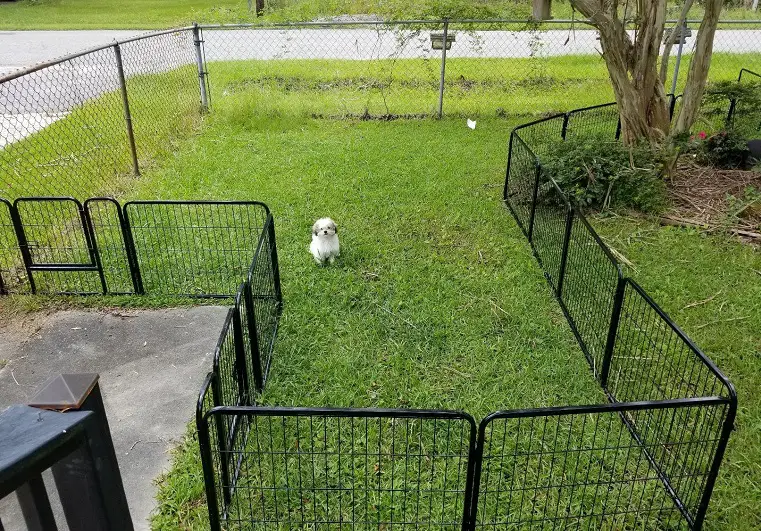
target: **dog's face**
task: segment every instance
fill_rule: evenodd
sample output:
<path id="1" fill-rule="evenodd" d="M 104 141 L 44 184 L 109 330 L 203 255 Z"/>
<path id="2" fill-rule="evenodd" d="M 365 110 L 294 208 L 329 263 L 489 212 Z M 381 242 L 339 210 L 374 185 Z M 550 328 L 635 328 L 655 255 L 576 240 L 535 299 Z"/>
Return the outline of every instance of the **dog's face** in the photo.
<path id="1" fill-rule="evenodd" d="M 332 236 L 337 234 L 337 228 L 335 223 L 332 219 L 328 218 L 321 218 L 314 223 L 312 230 L 313 235 L 320 237 L 327 236 Z"/>

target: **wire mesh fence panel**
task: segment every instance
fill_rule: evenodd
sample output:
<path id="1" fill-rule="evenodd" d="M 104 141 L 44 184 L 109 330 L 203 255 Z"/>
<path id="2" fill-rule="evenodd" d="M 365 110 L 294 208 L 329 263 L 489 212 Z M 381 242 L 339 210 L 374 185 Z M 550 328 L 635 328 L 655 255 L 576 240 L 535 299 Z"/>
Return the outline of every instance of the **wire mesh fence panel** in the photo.
<path id="1" fill-rule="evenodd" d="M 708 396 L 727 396 L 726 381 L 718 376 L 715 367 L 707 362 L 705 357 L 635 282 L 627 280 L 618 328 L 612 357 L 608 387 L 612 395 L 619 401 L 662 400 L 666 399 Z"/>
<path id="2" fill-rule="evenodd" d="M 540 177 L 540 184 L 538 188 L 532 236 L 532 242 L 537 258 L 554 290 L 558 291 L 562 264 L 564 241 L 569 220 L 570 206 L 555 182 L 542 173 Z"/>
<path id="3" fill-rule="evenodd" d="M 504 199 L 513 212 L 520 227 L 524 233 L 528 234 L 530 224 L 533 201 L 533 195 L 538 169 L 535 155 L 517 133 L 513 132 L 511 136 L 511 146 L 508 164 L 508 171 L 505 184 Z"/>
<path id="4" fill-rule="evenodd" d="M 105 291 L 110 294 L 130 294 L 135 293 L 135 282 L 133 269 L 130 265 L 130 258 L 124 236 L 124 219 L 120 205 L 115 200 L 108 198 L 92 198 L 85 201 L 84 206 L 87 212 L 93 232 L 94 245 L 103 274 L 106 286 Z"/>
<path id="5" fill-rule="evenodd" d="M 238 350 L 240 346 L 236 344 L 236 318 L 237 309 L 230 308 L 226 317 L 221 334 L 218 340 L 213 357 L 213 373 L 216 380 L 215 384 L 218 390 L 218 405 L 236 406 L 245 404 L 246 397 L 241 382 L 241 375 L 244 368 L 238 365 Z M 219 428 L 221 433 L 220 440 L 224 443 L 226 449 L 230 446 L 240 427 L 237 423 L 222 423 Z M 225 458 L 230 458 L 226 453 Z"/>
<path id="6" fill-rule="evenodd" d="M 567 260 L 561 296 L 569 321 L 596 376 L 600 374 L 610 326 L 614 301 L 621 272 L 617 264 L 582 214 L 576 210 L 568 243 Z"/>
<path id="7" fill-rule="evenodd" d="M 318 26 L 242 27 L 235 29 L 204 28 L 204 46 L 210 77 L 213 104 L 222 106 L 230 103 L 246 105 L 254 112 L 266 116 L 278 110 L 309 116 L 383 116 L 403 114 L 432 114 L 436 111 L 440 65 L 440 52 L 431 49 L 429 31 L 440 28 L 440 24 L 380 24 L 332 25 L 327 24 Z"/>
<path id="8" fill-rule="evenodd" d="M 761 111 L 755 103 L 741 97 L 732 102 L 730 121 L 732 128 L 747 138 L 757 138 L 761 137 Z M 756 91 L 756 93 L 761 93 L 761 74 L 746 69 L 742 69 L 738 77 L 738 81 L 741 85 Z"/>
<path id="9" fill-rule="evenodd" d="M 471 474 L 468 465 L 475 440 L 475 422 L 468 415 L 450 412 L 403 410 L 347 410 L 268 408 L 224 408 L 213 410 L 208 417 L 209 425 L 224 421 L 225 416 L 248 415 L 250 430 L 245 448 L 236 451 L 237 481 L 228 490 L 233 493 L 225 514 L 218 515 L 226 528 L 338 528 L 343 527 L 417 529 L 424 527 L 439 529 L 461 529 L 470 497 Z"/>
<path id="10" fill-rule="evenodd" d="M 33 292 L 51 294 L 82 294 L 103 293 L 103 287 L 81 205 L 77 200 L 68 198 L 21 198 L 14 201 L 20 223 L 23 228 L 23 240 L 19 242 L 22 252 L 26 251 L 28 264 L 33 273 L 29 280 Z"/>
<path id="11" fill-rule="evenodd" d="M 160 153 L 171 151 L 173 141 L 193 129 L 200 112 L 200 94 L 192 29 L 184 29 L 150 37 L 129 41 L 120 45 L 136 144 L 141 166 L 145 165 Z"/>
<path id="12" fill-rule="evenodd" d="M 541 119 L 531 123 L 519 126 L 514 129 L 537 158 L 541 159 L 551 153 L 552 153 L 554 144 L 562 142 L 562 135 L 565 118 L 565 114 L 560 114 Z"/>
<path id="13" fill-rule="evenodd" d="M 12 215 L 12 204 L 7 200 L 0 198 L 0 294 L 19 292 L 26 292 L 28 288 L 27 274 L 23 264 L 23 260 L 15 231 Z"/>
<path id="14" fill-rule="evenodd" d="M 568 118 L 563 133 L 565 139 L 577 139 L 602 138 L 608 140 L 612 140 L 617 139 L 619 128 L 619 115 L 616 103 L 607 103 L 607 104 L 575 110 L 568 112 Z"/>
<path id="15" fill-rule="evenodd" d="M 454 22 L 449 23 L 448 32 L 455 39 L 446 55 L 446 79 L 444 103 L 445 114 L 517 115 L 546 113 L 566 110 L 568 101 L 573 101 L 578 106 L 587 106 L 611 101 L 613 94 L 604 62 L 598 52 L 597 32 L 585 26 L 570 30 L 552 22 L 546 23 L 520 22 L 516 23 L 494 22 Z"/>
<path id="16" fill-rule="evenodd" d="M 612 360 L 608 388 L 613 399 L 621 401 L 637 401 L 708 396 L 718 396 L 728 401 L 720 407 L 678 410 L 668 423 L 648 409 L 627 413 L 627 420 L 640 439 L 652 447 L 652 459 L 669 479 L 673 489 L 689 509 L 693 519 L 703 493 L 709 469 L 713 464 L 729 409 L 727 405 L 734 396 L 734 391 L 711 363 L 633 281 L 627 280 L 625 292 Z M 678 445 L 667 442 L 675 433 L 682 442 Z"/>
<path id="17" fill-rule="evenodd" d="M 113 191 L 117 186 L 120 177 L 130 172 L 130 158 L 121 96 L 113 47 L 108 47 L 72 58 L 17 77 L 10 76 L 0 83 L 0 184 L 6 197 L 14 198 L 24 195 L 35 195 L 84 197 Z"/>
<path id="18" fill-rule="evenodd" d="M 225 436 L 220 436 L 221 424 L 217 422 L 207 422 L 206 414 L 219 403 L 219 390 L 217 386 L 217 376 L 212 371 L 207 375 L 201 388 L 196 409 L 196 423 L 206 492 L 214 492 L 214 496 L 207 495 L 207 503 L 209 507 L 209 511 L 215 514 L 222 514 L 224 510 L 225 495 L 221 488 L 222 482 L 215 481 L 217 472 L 220 477 L 228 478 L 227 461 L 220 459 L 225 452 L 224 446 L 220 446 Z M 209 504 L 217 502 L 214 507 Z M 225 480 L 229 483 L 229 479 Z"/>
<path id="19" fill-rule="evenodd" d="M 134 242 L 137 263 L 145 292 L 159 294 L 206 296 L 231 296 L 236 292 L 240 279 L 244 278 L 256 249 L 268 212 L 266 206 L 258 202 L 174 201 L 136 201 L 125 204 L 124 211 Z"/>
<path id="20" fill-rule="evenodd" d="M 647 410 L 666 426 L 673 425 L 685 409 L 692 412 L 686 415 L 711 415 L 706 411 L 725 407 L 707 398 L 702 404 L 678 403 L 586 406 L 495 413 L 482 422 L 479 433 L 479 444 L 482 454 L 475 520 L 477 528 L 508 529 L 580 528 L 589 529 L 685 529 L 689 526 L 678 506 L 664 487 L 663 476 L 647 455 L 669 448 L 691 451 L 710 443 L 710 438 L 690 433 L 684 426 L 666 433 L 664 438 L 656 442 L 640 444 L 632 435 L 624 419 L 633 411 Z M 701 477 L 705 470 L 686 466 L 681 469 L 683 479 Z"/>
<path id="21" fill-rule="evenodd" d="M 274 221 L 270 215 L 266 221 L 258 247 L 248 273 L 247 281 L 251 291 L 251 302 L 256 325 L 256 346 L 258 350 L 257 356 L 260 361 L 262 387 L 266 381 L 271 363 L 277 329 L 279 310 L 278 292 L 273 260 L 274 244 Z"/>

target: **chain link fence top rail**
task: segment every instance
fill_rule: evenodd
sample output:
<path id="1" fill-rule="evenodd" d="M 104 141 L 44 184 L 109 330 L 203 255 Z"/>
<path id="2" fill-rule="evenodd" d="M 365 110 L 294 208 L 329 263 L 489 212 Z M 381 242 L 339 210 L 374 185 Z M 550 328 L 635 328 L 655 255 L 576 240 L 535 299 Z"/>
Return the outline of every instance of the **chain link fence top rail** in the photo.
<path id="1" fill-rule="evenodd" d="M 142 36 L 65 57 L 0 77 L 0 197 L 13 198 L 24 195 L 85 197 L 118 193 L 129 185 L 129 177 L 138 172 L 139 164 L 147 164 L 159 154 L 170 149 L 169 140 L 192 128 L 192 119 L 199 111 L 199 93 L 192 27 Z M 137 147 L 134 159 L 131 147 L 135 142 Z"/>
<path id="2" fill-rule="evenodd" d="M 614 99 L 596 30 L 579 21 L 550 21 L 539 23 L 520 21 L 451 21 L 348 22 L 344 23 L 298 23 L 267 26 L 245 25 L 204 25 L 205 50 L 214 101 L 220 105 L 243 102 L 265 114 L 279 108 L 307 116 L 359 116 L 372 117 L 437 115 L 441 109 L 445 115 L 490 116 L 537 114 L 604 103 Z M 761 69 L 761 23 L 751 21 L 723 22 L 716 34 L 710 80 L 735 79 L 740 68 Z M 698 31 L 694 30 L 683 46 L 676 90 L 682 92 Z M 671 82 L 679 46 L 673 46 L 667 80 Z M 444 32 L 449 46 L 443 46 Z"/>

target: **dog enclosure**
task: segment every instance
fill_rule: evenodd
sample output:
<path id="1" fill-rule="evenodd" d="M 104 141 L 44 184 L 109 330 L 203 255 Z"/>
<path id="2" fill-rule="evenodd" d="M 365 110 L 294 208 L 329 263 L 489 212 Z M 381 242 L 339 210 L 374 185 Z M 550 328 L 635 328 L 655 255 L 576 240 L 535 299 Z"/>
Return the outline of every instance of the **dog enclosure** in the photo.
<path id="1" fill-rule="evenodd" d="M 503 67 L 513 56 L 492 57 L 479 38 L 505 44 L 522 30 L 515 21 L 431 21 L 390 24 L 320 24 L 270 27 L 189 27 L 154 34 L 92 50 L 0 78 L 0 166 L 8 199 L 0 202 L 0 293 L 153 294 L 233 299 L 197 406 L 197 425 L 211 527 L 337 526 L 476 529 L 579 525 L 604 528 L 701 528 L 737 409 L 735 392 L 727 379 L 634 281 L 624 277 L 616 260 L 581 213 L 543 172 L 542 161 L 558 141 L 595 132 L 619 137 L 618 117 L 613 103 L 582 109 L 523 125 L 512 132 L 503 198 L 526 236 L 608 403 L 494 412 L 479 422 L 463 411 L 259 406 L 256 399 L 267 383 L 282 304 L 273 217 L 264 204 L 250 201 L 118 201 L 89 195 L 117 193 L 124 188 L 121 177 L 138 175 L 153 151 L 171 142 L 173 129 L 189 129 L 216 96 L 232 97 L 252 86 L 283 95 L 301 89 L 352 94 L 340 115 L 368 114 L 368 94 L 379 103 L 375 114 L 440 115 L 444 99 L 451 92 L 467 100 L 494 86 L 506 94 L 519 93 Z M 525 58 L 540 81 L 552 55 L 569 55 L 560 43 L 568 37 L 544 26 L 527 30 Z M 300 69 L 307 60 L 313 69 L 338 60 L 345 75 L 329 80 L 310 75 L 262 76 L 262 64 Z M 428 30 L 474 34 L 434 53 L 425 46 Z M 458 57 L 457 46 L 468 41 L 476 57 Z M 504 114 L 476 103 L 461 110 Z M 751 44 L 754 29 L 734 38 Z M 73 197 L 23 197 L 34 194 L 65 194 Z M 431 97 L 420 104 L 420 89 Z"/>
<path id="2" fill-rule="evenodd" d="M 542 159 L 556 142 L 573 135 L 608 133 L 614 139 L 619 129 L 615 106 L 606 105 L 574 111 L 521 126 L 512 131 L 503 198 L 529 242 L 608 403 L 493 412 L 479 423 L 465 411 L 257 406 L 258 381 L 264 384 L 271 360 L 268 356 L 261 381 L 248 365 L 245 316 L 249 314 L 245 283 L 241 288 L 215 351 L 214 371 L 208 375 L 198 400 L 197 422 L 211 529 L 337 526 L 474 529 L 484 527 L 511 529 L 550 525 L 582 525 L 597 528 L 701 528 L 736 413 L 736 393 L 727 379 L 633 279 L 625 278 L 616 259 L 585 218 L 542 169 Z"/>

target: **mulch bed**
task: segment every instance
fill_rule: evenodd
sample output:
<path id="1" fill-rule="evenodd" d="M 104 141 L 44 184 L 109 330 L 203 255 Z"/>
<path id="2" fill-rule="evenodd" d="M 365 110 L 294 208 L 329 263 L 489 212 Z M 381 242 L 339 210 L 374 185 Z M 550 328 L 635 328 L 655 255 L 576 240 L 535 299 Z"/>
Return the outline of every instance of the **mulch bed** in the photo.
<path id="1" fill-rule="evenodd" d="M 672 206 L 660 220 L 664 224 L 699 227 L 707 231 L 719 231 L 732 233 L 747 241 L 761 246 L 761 172 L 740 170 L 725 170 L 700 165 L 688 159 L 680 161 L 676 172 L 667 182 L 668 193 Z M 754 188 L 757 193 L 745 195 L 748 188 Z"/>

